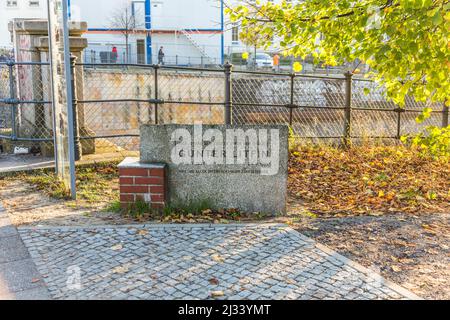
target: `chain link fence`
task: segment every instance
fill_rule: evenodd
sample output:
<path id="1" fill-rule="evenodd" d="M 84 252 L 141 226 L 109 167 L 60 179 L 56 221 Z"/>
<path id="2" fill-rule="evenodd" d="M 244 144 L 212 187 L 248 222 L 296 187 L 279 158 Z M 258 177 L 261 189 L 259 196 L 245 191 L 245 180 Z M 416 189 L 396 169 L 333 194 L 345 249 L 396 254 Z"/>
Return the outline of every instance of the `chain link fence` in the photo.
<path id="1" fill-rule="evenodd" d="M 231 64 L 218 69 L 129 64 L 109 64 L 79 63 L 72 66 L 75 77 L 76 138 L 83 154 L 104 153 L 139 150 L 139 125 L 148 123 L 161 124 L 222 124 L 230 122 L 237 124 L 257 124 L 284 123 L 290 125 L 296 135 L 301 138 L 310 140 L 345 141 L 365 138 L 398 139 L 403 135 L 418 132 L 428 125 L 440 126 L 448 124 L 448 109 L 441 104 L 423 104 L 408 98 L 405 107 L 401 108 L 386 99 L 385 91 L 372 81 L 353 77 L 349 74 L 332 76 L 240 71 L 232 71 Z M 52 154 L 53 121 L 50 98 L 49 64 L 43 63 L 9 63 L 0 63 L 0 144 L 7 145 L 21 144 L 39 147 L 42 153 Z M 433 108 L 432 116 L 422 124 L 417 124 L 415 120 L 425 106 Z"/>

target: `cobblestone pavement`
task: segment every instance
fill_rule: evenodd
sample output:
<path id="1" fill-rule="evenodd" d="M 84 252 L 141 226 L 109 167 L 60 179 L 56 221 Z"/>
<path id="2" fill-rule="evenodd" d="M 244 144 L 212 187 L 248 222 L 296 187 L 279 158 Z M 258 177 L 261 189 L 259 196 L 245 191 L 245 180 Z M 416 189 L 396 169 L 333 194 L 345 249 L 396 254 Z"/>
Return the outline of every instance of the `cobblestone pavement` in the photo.
<path id="1" fill-rule="evenodd" d="M 182 226 L 162 225 L 142 225 L 138 226 L 74 228 L 70 227 L 44 228 L 21 228 L 19 231 L 54 299 L 243 299 L 397 299 L 418 298 L 408 291 L 387 281 L 370 271 L 306 237 L 284 225 L 186 225 Z"/>

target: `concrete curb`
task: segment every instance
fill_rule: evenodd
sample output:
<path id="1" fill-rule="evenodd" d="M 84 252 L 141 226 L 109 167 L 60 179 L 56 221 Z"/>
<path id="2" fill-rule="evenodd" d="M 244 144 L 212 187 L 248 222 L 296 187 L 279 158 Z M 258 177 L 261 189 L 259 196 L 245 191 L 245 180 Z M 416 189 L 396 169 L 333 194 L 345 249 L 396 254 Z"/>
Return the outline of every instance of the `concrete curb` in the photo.
<path id="1" fill-rule="evenodd" d="M 12 225 L 0 200 L 0 280 L 0 300 L 49 300 L 50 296 L 49 292 L 42 277 L 39 273 L 31 257 L 16 228 Z"/>
<path id="2" fill-rule="evenodd" d="M 140 229 L 144 228 L 159 229 L 200 229 L 223 228 L 255 228 L 259 227 L 280 228 L 286 228 L 288 225 L 275 223 L 267 224 L 262 223 L 260 224 L 255 223 L 229 224 L 156 224 L 149 223 L 151 224 L 138 224 L 116 225 L 100 225 L 78 226 L 24 226 L 18 227 L 18 230 L 48 230 L 53 231 L 57 230 L 62 231 L 81 230 L 104 229 L 109 229 L 113 228 L 118 229 Z"/>

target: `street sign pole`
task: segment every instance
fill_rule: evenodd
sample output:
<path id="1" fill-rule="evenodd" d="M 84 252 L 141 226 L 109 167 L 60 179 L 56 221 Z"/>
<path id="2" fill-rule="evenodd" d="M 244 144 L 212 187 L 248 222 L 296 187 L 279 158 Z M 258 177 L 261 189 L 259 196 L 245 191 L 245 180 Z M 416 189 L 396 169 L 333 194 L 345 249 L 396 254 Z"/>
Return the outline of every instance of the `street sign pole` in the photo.
<path id="1" fill-rule="evenodd" d="M 71 76 L 70 49 L 68 19 L 68 0 L 47 0 L 48 6 L 49 51 L 51 70 L 54 133 L 55 149 L 56 171 L 58 175 L 70 191 L 72 199 L 76 199 L 75 153 L 74 138 L 73 107 L 73 95 L 71 85 Z"/>

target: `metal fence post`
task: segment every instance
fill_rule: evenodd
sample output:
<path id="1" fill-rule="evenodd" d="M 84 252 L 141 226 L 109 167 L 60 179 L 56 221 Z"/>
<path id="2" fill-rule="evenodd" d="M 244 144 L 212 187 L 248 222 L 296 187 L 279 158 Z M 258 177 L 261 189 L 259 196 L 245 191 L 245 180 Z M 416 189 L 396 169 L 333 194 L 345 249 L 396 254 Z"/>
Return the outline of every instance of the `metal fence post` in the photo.
<path id="1" fill-rule="evenodd" d="M 137 119 L 140 126 L 141 123 L 141 106 L 139 101 L 138 100 L 136 104 L 137 110 Z M 136 86 L 136 99 L 139 100 L 140 100 L 140 88 L 138 83 Z"/>
<path id="2" fill-rule="evenodd" d="M 396 138 L 400 140 L 401 136 L 401 116 L 402 110 L 401 108 L 397 108 L 393 111 L 397 112 L 397 129 Z"/>
<path id="3" fill-rule="evenodd" d="M 442 127 L 445 128 L 449 125 L 449 109 L 450 107 L 447 107 L 445 101 L 443 107 L 443 112 Z"/>
<path id="4" fill-rule="evenodd" d="M 82 148 L 80 139 L 80 135 L 78 121 L 78 110 L 77 105 L 78 101 L 77 98 L 76 75 L 76 63 L 77 57 L 73 55 L 70 56 L 71 68 L 71 81 L 73 108 L 73 117 L 74 139 L 74 153 L 75 161 L 80 160 L 82 155 Z"/>
<path id="5" fill-rule="evenodd" d="M 155 100 L 158 100 L 158 95 L 159 97 L 158 90 L 158 71 L 159 65 L 154 65 L 154 81 L 155 91 L 154 96 Z M 155 124 L 159 124 L 158 113 L 158 104 L 159 103 L 155 102 L 154 107 L 154 112 Z"/>
<path id="6" fill-rule="evenodd" d="M 349 146 L 351 142 L 351 119 L 352 97 L 352 78 L 353 74 L 349 71 L 344 74 L 345 78 L 345 109 L 344 132 L 344 142 L 345 146 Z"/>
<path id="7" fill-rule="evenodd" d="M 294 89 L 295 73 L 293 73 L 289 76 L 291 77 L 290 96 L 290 100 L 289 115 L 289 126 L 293 127 L 292 126 L 293 122 L 293 117 L 294 99 Z"/>
<path id="8" fill-rule="evenodd" d="M 8 61 L 7 66 L 8 64 L 9 75 L 10 97 L 12 103 L 11 104 L 11 125 L 12 129 L 11 136 L 12 140 L 16 140 L 17 138 L 16 116 L 17 107 L 15 94 L 14 77 L 14 72 L 13 68 L 15 64 L 14 61 Z"/>
<path id="9" fill-rule="evenodd" d="M 224 66 L 225 80 L 225 100 L 224 105 L 225 111 L 224 109 L 225 115 L 225 124 L 230 125 L 228 124 L 232 124 L 232 82 L 231 78 L 232 72 L 232 65 L 228 62 L 226 62 Z"/>

